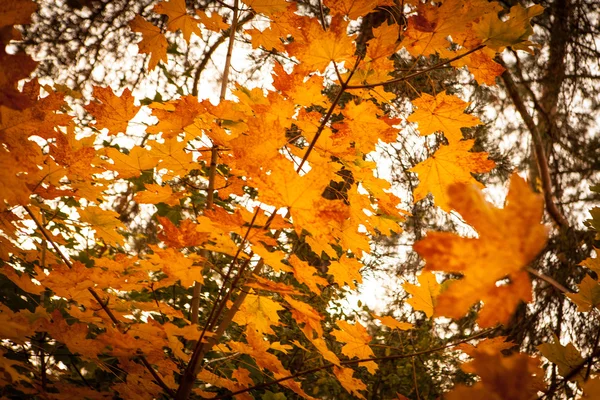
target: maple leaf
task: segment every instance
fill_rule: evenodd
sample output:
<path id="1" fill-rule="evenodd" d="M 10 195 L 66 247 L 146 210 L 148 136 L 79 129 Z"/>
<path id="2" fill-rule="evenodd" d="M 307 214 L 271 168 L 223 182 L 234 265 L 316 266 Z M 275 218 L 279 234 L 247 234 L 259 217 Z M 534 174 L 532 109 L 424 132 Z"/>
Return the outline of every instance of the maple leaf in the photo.
<path id="1" fill-rule="evenodd" d="M 31 21 L 31 15 L 38 9 L 38 5 L 33 0 L 8 0 L 0 3 L 0 27 L 29 24 Z"/>
<path id="2" fill-rule="evenodd" d="M 538 360 L 525 354 L 518 353 L 506 357 L 500 353 L 496 345 L 486 346 L 487 339 L 476 347 L 470 346 L 462 346 L 461 350 L 470 347 L 468 353 L 473 359 L 460 367 L 464 372 L 479 374 L 480 380 L 471 387 L 459 385 L 446 395 L 449 400 L 462 400 L 466 399 L 481 400 L 502 400 L 506 399 L 523 400 L 532 400 L 538 398 L 537 393 L 544 389 L 544 372 L 539 366 Z"/>
<path id="3" fill-rule="evenodd" d="M 365 359 L 374 357 L 374 354 L 372 350 L 369 346 L 369 342 L 371 341 L 371 337 L 360 323 L 350 324 L 342 320 L 340 320 L 335 323 L 341 329 L 332 331 L 332 334 L 338 341 L 346 343 L 342 348 L 342 353 L 350 358 L 357 357 L 360 359 Z M 373 374 L 378 368 L 376 363 L 371 361 L 359 364 L 367 367 L 368 371 Z"/>
<path id="4" fill-rule="evenodd" d="M 217 32 L 228 29 L 229 25 L 223 21 L 223 17 L 216 12 L 211 12 L 210 18 L 203 10 L 196 10 L 196 13 L 200 19 L 201 23 L 208 29 Z"/>
<path id="5" fill-rule="evenodd" d="M 594 250 L 597 256 L 593 258 L 591 257 L 588 258 L 581 262 L 579 265 L 586 267 L 595 272 L 596 272 L 596 274 L 600 276 L 600 255 L 600 249 L 596 248 L 594 248 Z"/>
<path id="6" fill-rule="evenodd" d="M 187 14 L 185 0 L 164 0 L 154 6 L 154 12 L 167 15 L 168 17 L 167 29 L 173 32 L 182 31 L 184 39 L 189 43 L 192 33 L 196 34 L 199 37 L 201 37 L 201 32 L 198 25 L 199 21 L 192 16 Z"/>
<path id="7" fill-rule="evenodd" d="M 148 259 L 141 262 L 145 270 L 160 272 L 167 276 L 165 277 L 160 274 L 156 274 L 159 280 L 152 285 L 156 288 L 170 286 L 176 282 L 181 280 L 181 285 L 186 288 L 192 286 L 196 281 L 203 283 L 202 268 L 194 265 L 194 259 L 187 257 L 180 252 L 172 248 L 165 249 L 161 249 L 155 246 L 150 246 L 154 253 L 146 258 Z M 203 259 L 199 258 L 195 261 L 199 262 Z"/>
<path id="8" fill-rule="evenodd" d="M 0 41 L 0 106 L 6 106 L 20 111 L 33 105 L 33 100 L 25 93 L 20 92 L 17 87 L 19 81 L 28 77 L 36 68 L 38 64 L 28 55 L 20 53 L 16 54 L 7 54 L 2 47 L 2 43 Z M 1 121 L 5 118 L 0 118 L 0 123 Z M 0 16 L 2 15 L 0 10 Z"/>
<path id="9" fill-rule="evenodd" d="M 287 46 L 288 51 L 302 61 L 301 67 L 305 70 L 316 70 L 322 72 L 332 61 L 338 64 L 345 62 L 346 67 L 350 66 L 354 59 L 355 46 L 350 37 L 346 33 L 347 23 L 335 15 L 328 30 L 324 32 L 318 23 L 311 25 L 309 30 L 305 33 L 305 39 L 301 42 L 295 42 Z"/>
<path id="10" fill-rule="evenodd" d="M 390 316 L 378 316 L 374 314 L 371 313 L 372 317 L 376 319 L 389 328 L 394 329 L 402 330 L 406 330 L 410 329 L 414 326 L 413 325 L 409 323 L 397 321 L 396 319 Z"/>
<path id="11" fill-rule="evenodd" d="M 409 304 L 416 310 L 423 311 L 427 317 L 431 317 L 433 314 L 435 300 L 440 291 L 440 286 L 438 283 L 434 274 L 430 272 L 423 272 L 418 277 L 418 281 L 420 285 L 416 285 L 409 283 L 404 283 L 402 286 L 405 291 L 413 297 L 407 300 L 408 305 Z"/>
<path id="12" fill-rule="evenodd" d="M 96 121 L 95 126 L 98 129 L 107 128 L 109 135 L 115 135 L 121 132 L 126 132 L 130 120 L 138 113 L 140 106 L 134 106 L 134 98 L 131 92 L 128 88 L 124 89 L 120 96 L 116 96 L 110 87 L 105 88 L 94 86 L 93 93 L 94 100 L 84 107 L 89 113 L 93 115 Z"/>
<path id="13" fill-rule="evenodd" d="M 159 119 L 158 124 L 147 128 L 146 131 L 153 134 L 162 133 L 162 137 L 166 139 L 172 138 L 180 133 L 184 132 L 185 128 L 193 124 L 195 119 L 200 115 L 208 111 L 206 105 L 198 101 L 196 96 L 188 95 L 166 103 L 152 103 L 149 107 L 153 109 L 153 115 Z"/>
<path id="14" fill-rule="evenodd" d="M 256 12 L 261 13 L 267 15 L 275 13 L 284 11 L 288 8 L 290 4 L 285 1 L 287 0 L 244 0 L 244 3 L 253 8 Z"/>
<path id="15" fill-rule="evenodd" d="M 167 52 L 168 43 L 165 37 L 161 32 L 159 28 L 147 21 L 141 16 L 137 15 L 129 24 L 132 31 L 137 32 L 142 34 L 142 41 L 138 43 L 139 52 L 150 54 L 150 58 L 148 68 L 151 72 L 156 67 L 159 61 L 165 63 L 168 61 Z"/>
<path id="16" fill-rule="evenodd" d="M 298 282 L 306 284 L 313 293 L 320 295 L 322 291 L 318 288 L 317 284 L 324 287 L 328 285 L 328 281 L 325 279 L 317 275 L 317 270 L 306 262 L 299 259 L 293 254 L 288 260 L 293 269 L 294 276 Z"/>
<path id="17" fill-rule="evenodd" d="M 363 381 L 357 378 L 353 377 L 354 372 L 351 368 L 337 367 L 337 366 L 333 368 L 334 374 L 345 389 L 352 395 L 356 398 L 361 399 L 366 399 L 359 391 L 367 390 L 367 387 Z"/>
<path id="18" fill-rule="evenodd" d="M 452 143 L 447 146 L 442 146 L 429 158 L 409 170 L 418 174 L 420 182 L 413 190 L 414 201 L 416 202 L 426 197 L 429 192 L 433 194 L 435 204 L 448 213 L 451 209 L 449 200 L 448 189 L 451 185 L 459 183 L 472 184 L 479 188 L 485 187 L 473 178 L 472 173 L 483 173 L 488 172 L 495 167 L 494 161 L 488 159 L 488 154 L 484 152 L 473 153 L 468 151 L 474 146 L 474 140 L 467 140 Z"/>
<path id="19" fill-rule="evenodd" d="M 175 226 L 167 217 L 156 216 L 161 225 L 163 230 L 158 234 L 158 238 L 170 247 L 180 248 L 200 245 L 207 241 L 208 237 L 208 234 L 199 231 L 198 224 L 188 219 L 182 220 L 179 227 Z"/>
<path id="20" fill-rule="evenodd" d="M 104 167 L 110 170 L 118 172 L 120 178 L 125 179 L 140 176 L 144 171 L 153 169 L 157 165 L 158 161 L 157 157 L 144 148 L 136 146 L 126 154 L 121 152 L 115 148 L 111 147 L 104 150 L 105 155 L 109 157 L 113 161 L 113 165 L 107 162 L 104 162 Z"/>
<path id="21" fill-rule="evenodd" d="M 530 43 L 525 40 L 533 34 L 533 29 L 530 23 L 530 19 L 542 13 L 545 9 L 540 5 L 534 5 L 525 9 L 521 4 L 511 7 L 508 17 L 505 21 L 500 20 L 497 14 L 491 13 L 484 15 L 479 22 L 474 24 L 473 29 L 476 34 L 485 45 L 499 52 L 508 46 L 512 46 L 516 49 L 527 50 Z"/>
<path id="22" fill-rule="evenodd" d="M 93 230 L 94 228 L 97 237 L 109 244 L 115 244 L 123 241 L 123 237 L 118 233 L 118 229 L 125 230 L 125 227 L 119 219 L 119 214 L 110 210 L 104 210 L 98 207 L 94 207 L 90 206 L 82 210 L 78 210 L 82 221 L 88 223 Z"/>
<path id="23" fill-rule="evenodd" d="M 348 285 L 352 290 L 356 289 L 355 281 L 362 284 L 362 275 L 360 274 L 360 270 L 364 266 L 355 258 L 344 257 L 338 260 L 331 260 L 328 269 L 328 273 L 332 275 L 335 282 L 341 286 Z"/>
<path id="24" fill-rule="evenodd" d="M 275 334 L 270 325 L 280 325 L 278 313 L 276 312 L 285 309 L 278 303 L 267 297 L 253 294 L 248 294 L 240 307 L 240 309 L 235 315 L 233 321 L 241 325 L 246 325 L 251 324 L 258 331 L 262 333 Z"/>
<path id="25" fill-rule="evenodd" d="M 600 306 L 600 284 L 590 276 L 586 275 L 578 287 L 579 289 L 578 293 L 567 293 L 566 296 L 570 298 L 578 307 L 578 312 L 588 312 L 597 307 Z"/>
<path id="26" fill-rule="evenodd" d="M 418 109 L 406 119 L 407 121 L 418 123 L 418 128 L 421 135 L 428 135 L 442 130 L 450 143 L 456 142 L 462 139 L 462 135 L 461 128 L 472 127 L 481 124 L 480 120 L 476 117 L 463 112 L 469 104 L 454 95 L 449 95 L 444 91 L 435 96 L 424 93 L 418 98 L 411 102 Z"/>
<path id="27" fill-rule="evenodd" d="M 153 204 L 162 203 L 160 202 L 170 205 L 175 205 L 179 204 L 179 201 L 182 196 L 180 193 L 174 193 L 169 185 L 164 186 L 156 184 L 145 184 L 145 190 L 135 193 L 134 200 L 139 203 Z"/>
<path id="28" fill-rule="evenodd" d="M 553 343 L 543 343 L 537 347 L 544 357 L 557 366 L 559 374 L 564 377 L 569 376 L 573 370 L 583 364 L 584 360 L 580 353 L 571 342 L 565 346 L 561 345 L 557 336 L 553 333 Z M 571 380 L 577 380 L 581 382 L 586 381 L 586 374 L 585 370 L 580 370 L 575 376 L 571 376 Z"/>
<path id="29" fill-rule="evenodd" d="M 532 192 L 525 181 L 517 175 L 513 173 L 504 209 L 499 209 L 484 200 L 484 196 L 476 186 L 464 184 L 456 184 L 451 186 L 448 191 L 450 206 L 458 211 L 463 217 L 478 233 L 478 238 L 464 238 L 454 234 L 445 232 L 430 232 L 425 239 L 415 243 L 414 248 L 426 261 L 426 270 L 463 274 L 463 279 L 453 283 L 438 296 L 434 316 L 442 315 L 454 318 L 461 318 L 476 301 L 483 300 L 484 306 L 478 317 L 478 323 L 484 328 L 500 323 L 507 323 L 519 301 L 529 301 L 531 297 L 531 283 L 524 269 L 542 249 L 546 243 L 548 228 L 540 224 L 543 212 L 543 198 Z M 507 284 L 497 285 L 497 281 L 510 280 Z"/>
<path id="30" fill-rule="evenodd" d="M 328 0 L 323 3 L 330 9 L 333 14 L 341 14 L 347 16 L 351 19 L 356 19 L 372 11 L 375 7 L 384 3 L 390 3 L 379 0 Z"/>

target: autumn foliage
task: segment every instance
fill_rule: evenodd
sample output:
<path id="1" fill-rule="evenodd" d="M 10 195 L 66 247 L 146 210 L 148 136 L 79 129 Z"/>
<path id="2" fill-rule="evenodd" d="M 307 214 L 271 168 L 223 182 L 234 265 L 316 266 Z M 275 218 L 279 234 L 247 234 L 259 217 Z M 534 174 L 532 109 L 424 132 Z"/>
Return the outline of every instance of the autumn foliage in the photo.
<path id="1" fill-rule="evenodd" d="M 295 3 L 282 0 L 244 0 L 226 8 L 194 12 L 181 0 L 158 1 L 152 10 L 167 21 L 162 29 L 138 15 L 132 17 L 129 28 L 139 36 L 138 52 L 148 57 L 148 73 L 169 61 L 169 41 L 181 36 L 186 42 L 208 30 L 227 33 L 234 53 L 236 37 L 244 37 L 255 50 L 285 53 L 294 63 L 271 66 L 272 88 L 248 88 L 223 76 L 225 90 L 218 104 L 185 93 L 170 101 L 140 101 L 131 90 L 95 86 L 89 102 L 78 109 L 67 87 L 37 82 L 33 57 L 9 51 L 11 41 L 20 38 L 15 26 L 28 24 L 37 4 L 30 0 L 11 0 L 0 3 L 0 241 L 1 271 L 19 302 L 6 295 L 0 308 L 0 333 L 3 343 L 0 378 L 6 398 L 227 398 L 250 399 L 270 391 L 303 398 L 321 398 L 318 388 L 303 383 L 309 374 L 324 372 L 354 398 L 366 398 L 369 379 L 387 359 L 412 357 L 406 353 L 376 354 L 377 339 L 358 320 L 330 319 L 326 304 L 356 288 L 375 236 L 399 234 L 407 214 L 387 180 L 378 176 L 376 158 L 367 158 L 382 143 L 395 142 L 401 127 L 410 124 L 422 135 L 439 135 L 443 145 L 411 170 L 421 181 L 413 192 L 414 203 L 430 197 L 441 210 L 458 214 L 473 230 L 469 236 L 433 231 L 413 246 L 426 265 L 416 283 L 405 283 L 409 306 L 427 318 L 461 318 L 476 308 L 481 329 L 507 324 L 519 303 L 532 301 L 530 264 L 546 244 L 552 221 L 544 221 L 544 199 L 515 170 L 502 208 L 487 201 L 476 175 L 489 173 L 496 165 L 485 152 L 473 150 L 475 140 L 463 138 L 463 129 L 481 125 L 480 118 L 465 111 L 470 104 L 450 93 L 420 94 L 407 114 L 385 106 L 396 94 L 385 89 L 445 66 L 467 71 L 478 84 L 493 85 L 504 69 L 493 59 L 506 48 L 532 52 L 530 19 L 543 12 L 542 6 L 503 8 L 500 3 L 484 0 L 404 1 L 406 25 L 385 23 L 373 29 L 372 38 L 359 45 L 351 26 L 378 7 L 395 5 L 391 0 L 325 0 L 321 17 L 302 14 Z M 456 385 L 447 395 L 449 399 L 532 399 L 547 390 L 540 356 L 520 353 L 502 337 L 477 341 L 488 331 L 482 330 L 463 342 L 425 351 L 461 351 L 469 357 L 460 368 L 479 377 L 475 385 Z M 567 381 L 575 381 L 591 399 L 600 393 L 596 377 L 580 373 L 590 360 L 556 341 L 539 349 Z M 577 292 L 568 295 L 584 313 L 600 305 L 600 284 L 588 275 Z M 123 186 L 132 188 L 132 201 L 140 207 L 138 221 L 125 221 L 114 208 L 114 194 Z M 414 60 L 435 55 L 440 61 L 428 68 L 396 72 L 392 57 L 395 53 Z M 148 114 L 141 143 L 119 142 L 141 112 Z M 141 234 L 134 227 L 150 220 L 160 228 L 138 252 L 131 248 Z M 410 331 L 414 322 L 374 315 L 386 330 Z M 310 358 L 304 371 L 291 371 L 283 361 L 290 352 Z M 90 385 L 81 369 L 113 375 L 106 385 Z M 69 350 L 64 362 L 49 352 L 59 344 Z M 244 13 L 260 16 L 261 24 L 239 23 Z M 600 274 L 597 259 L 588 259 L 585 266 Z M 66 377 L 66 371 L 79 371 L 79 378 Z"/>

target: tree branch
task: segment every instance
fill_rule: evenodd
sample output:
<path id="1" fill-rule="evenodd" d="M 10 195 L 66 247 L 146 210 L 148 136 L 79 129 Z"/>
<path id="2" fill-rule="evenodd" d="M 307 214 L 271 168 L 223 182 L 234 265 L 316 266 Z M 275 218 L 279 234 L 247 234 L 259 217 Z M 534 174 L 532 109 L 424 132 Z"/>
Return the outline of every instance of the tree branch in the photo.
<path id="1" fill-rule="evenodd" d="M 498 328 L 490 328 L 464 339 L 435 348 L 411 353 L 361 359 L 341 361 L 339 365 L 352 365 L 366 362 L 381 361 L 385 361 L 408 358 L 434 353 L 479 338 L 488 334 L 497 329 Z M 301 371 L 291 375 L 243 389 L 226 395 L 212 398 L 211 400 L 216 400 L 232 398 L 234 396 L 254 390 L 258 390 L 289 380 L 305 375 L 334 367 L 337 364 L 329 363 L 317 367 Z"/>
<path id="2" fill-rule="evenodd" d="M 371 84 L 357 85 L 349 85 L 345 88 L 349 90 L 354 89 L 363 89 L 372 88 L 389 84 L 402 82 L 407 80 L 421 75 L 444 66 L 460 59 L 485 47 L 486 46 L 482 44 L 464 53 L 445 61 L 436 64 L 432 66 L 422 70 L 397 78 L 384 82 L 375 83 Z"/>
<path id="3" fill-rule="evenodd" d="M 205 210 L 209 210 L 212 208 L 214 200 L 214 192 L 216 169 L 218 157 L 218 147 L 213 146 L 211 153 L 211 157 L 209 170 L 207 194 Z M 190 306 L 191 311 L 190 320 L 193 324 L 198 324 L 199 306 L 199 301 L 201 286 L 200 282 L 195 282 Z M 202 251 L 205 261 L 208 257 L 208 251 Z"/>
<path id="4" fill-rule="evenodd" d="M 220 97 L 220 101 L 224 100 L 226 95 L 230 69 L 232 53 L 234 45 L 235 39 L 236 30 L 238 21 L 238 0 L 234 0 L 233 11 L 232 23 L 230 29 L 228 48 L 223 73 L 221 88 Z"/>
<path id="5" fill-rule="evenodd" d="M 536 124 L 533 119 L 529 114 L 523 100 L 519 94 L 515 83 L 508 69 L 501 75 L 508 93 L 521 117 L 531 134 L 534 146 L 534 151 L 540 174 L 546 208 L 550 216 L 560 228 L 565 229 L 569 228 L 569 224 L 556 205 L 553 198 L 553 194 L 552 186 L 548 164 L 541 137 Z"/>

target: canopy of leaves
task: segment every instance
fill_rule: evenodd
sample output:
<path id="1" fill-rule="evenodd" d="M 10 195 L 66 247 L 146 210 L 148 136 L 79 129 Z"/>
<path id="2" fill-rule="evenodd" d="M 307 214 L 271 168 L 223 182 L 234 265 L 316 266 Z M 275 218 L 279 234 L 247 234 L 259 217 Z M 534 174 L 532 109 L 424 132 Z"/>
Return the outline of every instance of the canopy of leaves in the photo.
<path id="1" fill-rule="evenodd" d="M 547 245 L 551 230 L 566 237 L 573 230 L 554 202 L 547 164 L 535 125 L 531 127 L 541 187 L 513 172 L 503 208 L 492 204 L 482 178 L 497 166 L 491 154 L 469 135 L 483 122 L 457 92 L 435 89 L 406 95 L 399 86 L 413 87 L 444 69 L 491 87 L 501 74 L 512 96 L 499 52 L 533 49 L 531 20 L 545 11 L 540 5 L 504 7 L 488 0 L 403 1 L 324 1 L 319 3 L 272 0 L 197 2 L 178 0 L 119 2 L 75 0 L 57 4 L 53 10 L 92 22 L 80 40 L 84 49 L 105 51 L 90 35 L 117 37 L 120 31 L 138 41 L 128 62 L 119 59 L 117 80 L 136 75 L 145 83 L 135 89 L 115 87 L 111 73 L 97 75 L 90 89 L 80 80 L 38 79 L 48 65 L 34 60 L 44 53 L 28 55 L 17 46 L 52 5 L 46 1 L 10 0 L 0 5 L 0 246 L 1 393 L 8 398 L 296 398 L 365 398 L 366 394 L 435 398 L 446 391 L 448 398 L 531 399 L 544 392 L 551 396 L 561 385 L 589 397 L 597 392 L 598 339 L 584 357 L 573 344 L 561 345 L 559 337 L 538 348 L 550 366 L 545 375 L 539 353 L 509 352 L 514 345 L 495 335 L 518 314 L 518 308 L 534 300 L 531 277 L 544 282 L 562 301 L 569 289 L 532 267 Z M 398 236 L 421 216 L 406 210 L 428 201 L 463 225 L 462 233 L 432 231 L 411 246 L 424 260 L 424 272 L 403 286 L 411 311 L 381 316 L 348 309 L 348 295 L 364 280 L 382 236 Z M 385 170 L 383 152 L 410 139 L 418 143 L 409 172 L 420 181 L 410 192 L 399 190 Z M 592 271 L 569 297 L 583 313 L 599 312 L 600 300 L 596 257 L 581 262 Z M 221 43 L 228 43 L 219 74 L 205 79 L 220 83 L 220 96 L 200 92 L 200 75 Z M 235 73 L 240 52 L 251 56 L 266 55 L 257 77 Z M 98 27 L 92 21 L 112 8 L 114 18 Z M 192 63 L 200 42 L 205 44 L 203 61 Z M 590 229 L 598 229 L 593 211 Z M 390 15 L 376 24 L 376 15 Z M 443 329 L 454 335 L 444 341 Z"/>

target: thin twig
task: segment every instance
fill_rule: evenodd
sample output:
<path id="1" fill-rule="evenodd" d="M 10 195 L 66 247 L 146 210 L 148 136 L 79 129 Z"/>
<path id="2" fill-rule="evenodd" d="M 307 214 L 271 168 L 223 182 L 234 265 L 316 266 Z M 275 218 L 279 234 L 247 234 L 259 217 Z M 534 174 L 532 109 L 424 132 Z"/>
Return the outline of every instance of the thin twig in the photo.
<path id="1" fill-rule="evenodd" d="M 490 328 L 464 339 L 435 348 L 427 350 L 415 352 L 408 354 L 402 354 L 353 360 L 340 361 L 340 365 L 351 365 L 368 362 L 379 361 L 386 361 L 400 359 L 411 358 L 417 356 L 429 354 L 444 350 L 481 337 L 497 329 L 498 328 Z M 212 398 L 212 400 L 217 400 L 231 398 L 236 395 L 248 392 L 254 390 L 258 390 L 305 375 L 334 367 L 337 364 L 329 363 L 317 367 L 298 372 L 294 374 L 250 387 L 222 396 Z"/>
<path id="2" fill-rule="evenodd" d="M 323 1 L 321 0 L 319 0 L 319 15 L 322 26 L 323 31 L 327 31 L 327 23 L 326 25 L 324 10 L 323 5 Z"/>
<path id="3" fill-rule="evenodd" d="M 533 275 L 546 282 L 557 289 L 563 293 L 567 294 L 568 293 L 574 293 L 574 291 L 570 289 L 567 288 L 552 278 L 530 267 L 527 267 L 526 270 Z"/>
<path id="4" fill-rule="evenodd" d="M 218 156 L 218 148 L 214 145 L 211 151 L 211 157 L 208 178 L 209 179 L 207 191 L 205 210 L 209 210 L 212 209 L 214 198 L 214 191 L 216 171 Z M 197 324 L 199 315 L 199 303 L 201 287 L 200 282 L 195 282 L 194 285 L 190 307 L 190 320 L 192 324 Z M 206 260 L 208 260 L 208 251 L 203 251 L 202 257 Z M 207 262 L 205 260 L 205 266 Z"/>
<path id="5" fill-rule="evenodd" d="M 201 73 L 203 72 L 211 58 L 214 53 L 223 42 L 230 36 L 232 30 L 230 26 L 230 28 L 224 31 L 219 37 L 209 48 L 204 54 L 204 57 L 203 57 L 195 71 L 192 86 L 192 92 L 191 92 L 193 96 L 198 96 L 199 90 L 199 84 Z M 255 17 L 256 13 L 250 11 L 250 13 L 241 18 L 235 28 L 239 30 L 246 22 L 248 22 Z"/>
<path id="6" fill-rule="evenodd" d="M 345 88 L 349 90 L 354 89 L 363 89 L 372 88 L 389 84 L 402 82 L 442 67 L 447 64 L 451 63 L 460 59 L 485 47 L 486 46 L 482 44 L 464 53 L 452 58 L 442 62 L 436 64 L 428 68 L 421 70 L 415 72 L 398 78 L 392 79 L 388 81 L 369 84 L 357 85 L 349 85 Z"/>
<path id="7" fill-rule="evenodd" d="M 349 87 L 348 85 L 360 62 L 361 58 L 357 58 L 356 62 L 347 79 L 344 83 L 340 81 L 341 85 L 340 89 L 327 112 L 323 118 L 321 122 L 302 159 L 297 168 L 297 172 L 301 171 L 304 164 L 307 160 L 315 145 L 324 129 L 326 125 L 330 119 L 342 96 Z"/>

